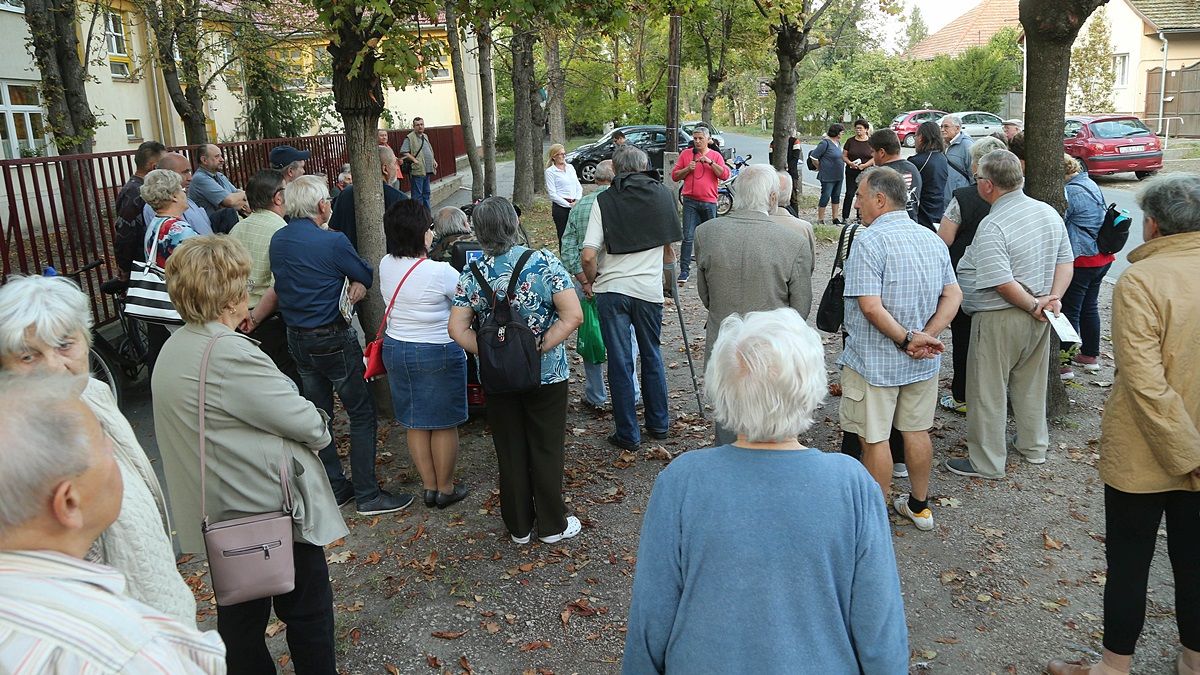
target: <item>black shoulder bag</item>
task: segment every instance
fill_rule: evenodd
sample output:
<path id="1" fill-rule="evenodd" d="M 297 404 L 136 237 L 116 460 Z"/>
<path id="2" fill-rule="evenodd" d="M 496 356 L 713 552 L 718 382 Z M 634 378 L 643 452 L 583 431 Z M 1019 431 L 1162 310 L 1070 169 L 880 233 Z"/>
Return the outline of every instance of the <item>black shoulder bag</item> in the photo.
<path id="1" fill-rule="evenodd" d="M 481 384 L 487 394 L 517 394 L 531 391 L 540 386 L 541 366 L 537 339 L 524 319 L 512 309 L 511 302 L 515 297 L 519 274 L 534 252 L 531 248 L 522 254 L 512 269 L 507 291 L 502 298 L 483 275 L 475 261 L 471 263 L 472 272 L 480 284 L 480 294 L 492 289 L 492 310 L 482 321 L 477 333 L 478 362 Z"/>
<path id="2" fill-rule="evenodd" d="M 854 237 L 859 224 L 844 226 L 839 239 L 838 247 L 830 278 L 819 304 L 815 321 L 817 328 L 825 332 L 836 333 L 841 329 L 844 319 L 844 291 L 845 283 L 843 273 L 844 262 L 848 255 Z"/>

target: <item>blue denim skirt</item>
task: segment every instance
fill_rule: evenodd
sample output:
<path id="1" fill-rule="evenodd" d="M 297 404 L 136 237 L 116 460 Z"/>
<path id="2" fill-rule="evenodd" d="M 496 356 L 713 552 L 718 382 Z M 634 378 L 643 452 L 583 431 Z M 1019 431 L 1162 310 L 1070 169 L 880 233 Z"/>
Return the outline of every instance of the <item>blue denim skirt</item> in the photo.
<path id="1" fill-rule="evenodd" d="M 466 373 L 466 359 L 464 350 L 456 343 L 437 344 L 406 342 L 384 336 L 383 358 L 388 377 L 395 417 L 405 428 L 433 430 L 457 427 L 467 420 Z"/>

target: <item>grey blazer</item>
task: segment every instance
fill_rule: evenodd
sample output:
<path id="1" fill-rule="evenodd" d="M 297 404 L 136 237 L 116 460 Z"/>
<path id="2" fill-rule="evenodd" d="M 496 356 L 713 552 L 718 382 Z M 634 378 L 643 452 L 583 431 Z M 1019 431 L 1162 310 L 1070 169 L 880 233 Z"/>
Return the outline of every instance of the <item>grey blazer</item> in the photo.
<path id="1" fill-rule="evenodd" d="M 330 442 L 326 415 L 298 393 L 293 384 L 249 338 L 241 335 L 219 339 L 208 363 L 206 402 L 207 509 L 210 522 L 280 510 L 282 495 L 278 477 L 280 461 L 288 462 L 294 505 L 294 540 L 323 547 L 348 533 L 317 452 Z M 212 335 L 234 332 L 223 324 L 213 322 L 203 325 L 189 324 L 176 331 L 165 343 L 152 376 L 155 431 L 164 466 L 172 515 L 183 552 L 204 552 L 201 527 L 198 432 L 199 374 L 202 355 Z"/>
<path id="2" fill-rule="evenodd" d="M 696 229 L 697 289 L 707 311 L 705 360 L 718 336 L 721 321 L 731 314 L 791 307 L 807 320 L 812 301 L 813 243 L 810 226 L 806 232 L 805 222 L 793 218 L 794 224 L 785 224 L 764 213 L 747 210 L 735 210 L 729 214 L 703 223 Z"/>

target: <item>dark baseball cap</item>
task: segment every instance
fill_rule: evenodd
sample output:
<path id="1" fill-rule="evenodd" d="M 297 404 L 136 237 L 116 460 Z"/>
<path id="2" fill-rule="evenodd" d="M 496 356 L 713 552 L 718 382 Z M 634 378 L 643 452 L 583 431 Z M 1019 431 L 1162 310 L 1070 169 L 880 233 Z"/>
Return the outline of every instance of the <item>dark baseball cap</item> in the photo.
<path id="1" fill-rule="evenodd" d="M 296 161 L 305 160 L 309 159 L 312 154 L 308 151 L 301 151 L 289 145 L 281 145 L 272 149 L 269 154 L 269 162 L 274 168 L 281 169 Z"/>

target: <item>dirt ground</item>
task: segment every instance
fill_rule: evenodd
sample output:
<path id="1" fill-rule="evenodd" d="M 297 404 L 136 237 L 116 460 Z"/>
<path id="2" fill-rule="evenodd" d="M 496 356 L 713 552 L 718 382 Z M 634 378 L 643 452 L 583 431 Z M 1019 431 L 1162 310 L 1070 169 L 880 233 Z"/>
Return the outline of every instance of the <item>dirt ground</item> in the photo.
<path id="1" fill-rule="evenodd" d="M 461 428 L 460 480 L 473 490 L 464 502 L 443 511 L 415 504 L 400 515 L 357 517 L 350 508 L 343 511 L 352 533 L 328 550 L 336 604 L 339 665 L 344 673 L 619 673 L 642 515 L 653 481 L 672 455 L 709 445 L 711 423 L 698 415 L 676 308 L 669 301 L 664 311 L 663 345 L 674 422 L 670 439 L 636 454 L 619 452 L 604 441 L 612 429 L 611 415 L 591 413 L 579 400 L 582 365 L 575 353 L 567 430 L 565 492 L 569 505 L 585 524 L 581 536 L 555 545 L 515 546 L 509 539 L 499 516 L 495 456 L 485 421 L 474 418 Z M 1007 479 L 995 482 L 957 477 L 941 467 L 946 458 L 965 454 L 965 417 L 938 409 L 934 432 L 935 466 L 930 496 L 938 526 L 926 534 L 893 515 L 894 545 L 903 587 L 913 673 L 1039 673 L 1050 658 L 1096 657 L 1102 634 L 1102 592 L 1105 585 L 1103 487 L 1096 470 L 1100 415 L 1114 371 L 1107 331 L 1111 286 L 1101 295 L 1105 337 L 1101 372 L 1092 376 L 1079 371 L 1070 389 L 1071 413 L 1052 422 L 1049 462 L 1033 467 L 1011 453 Z M 1172 673 L 1177 644 L 1172 581 L 1163 538 L 1152 569 L 1147 621 L 1135 662 L 1135 673 Z M 403 428 L 382 422 L 378 474 L 391 491 L 419 493 L 421 484 L 407 457 Z M 681 290 L 682 309 L 698 376 L 702 376 L 704 311 L 693 284 Z M 803 442 L 828 451 L 839 448 L 837 398 L 828 398 Z M 202 627 L 215 629 L 215 614 L 202 563 L 183 565 L 200 599 Z M 813 296 L 819 298 L 830 270 L 833 243 L 820 243 Z M 285 628 L 275 621 L 268 630 L 273 651 L 289 673 Z M 827 365 L 834 380 L 840 340 L 827 335 Z M 949 360 L 945 358 L 942 389 L 949 389 Z M 797 570 L 795 583 L 805 583 L 803 570 Z"/>

